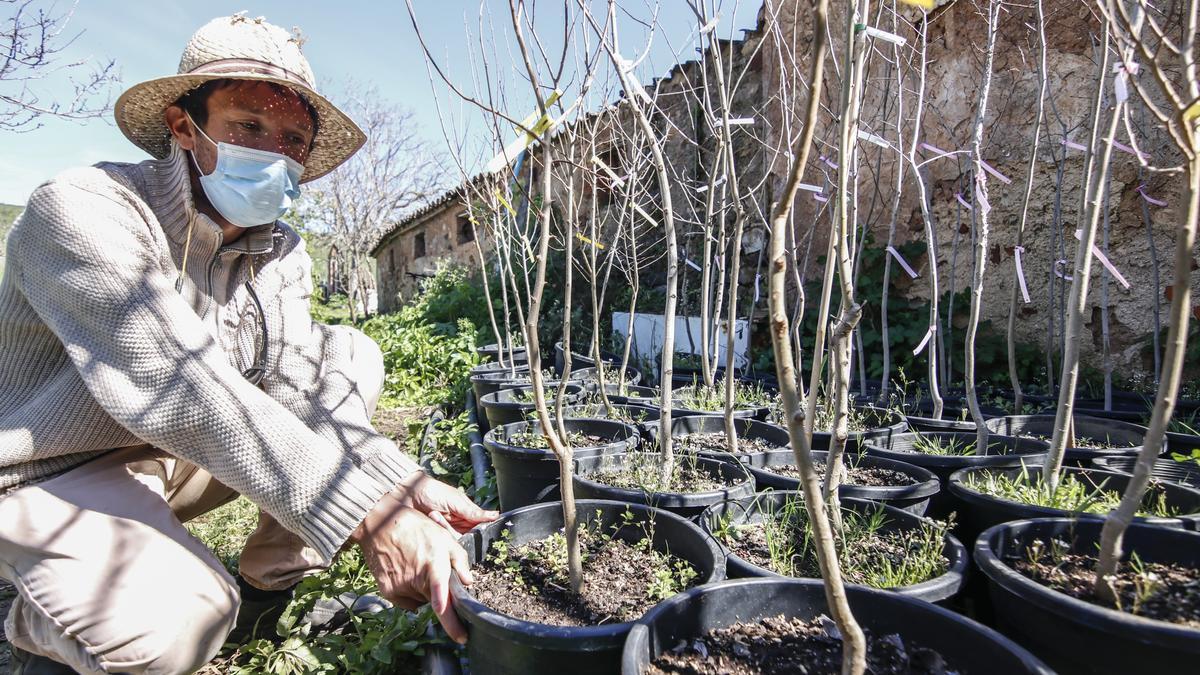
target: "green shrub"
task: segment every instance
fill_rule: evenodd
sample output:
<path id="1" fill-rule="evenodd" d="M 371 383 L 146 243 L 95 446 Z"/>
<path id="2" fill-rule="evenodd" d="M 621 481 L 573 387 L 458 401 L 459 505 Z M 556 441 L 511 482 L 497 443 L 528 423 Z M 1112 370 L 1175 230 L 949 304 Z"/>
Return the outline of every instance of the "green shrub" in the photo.
<path id="1" fill-rule="evenodd" d="M 475 352 L 476 327 L 469 319 L 461 318 L 457 322 L 453 333 L 440 332 L 438 326 L 423 322 L 417 307 L 409 306 L 396 313 L 377 316 L 363 323 L 362 329 L 379 344 L 384 356 L 386 373 L 384 387 L 384 395 L 402 405 L 425 405 L 445 403 L 462 408 L 471 370 L 480 361 Z"/>

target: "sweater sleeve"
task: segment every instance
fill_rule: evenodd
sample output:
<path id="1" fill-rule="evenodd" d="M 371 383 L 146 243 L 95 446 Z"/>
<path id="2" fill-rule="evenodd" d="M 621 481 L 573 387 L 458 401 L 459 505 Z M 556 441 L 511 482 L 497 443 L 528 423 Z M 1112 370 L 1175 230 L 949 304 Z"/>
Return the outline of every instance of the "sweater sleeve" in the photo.
<path id="1" fill-rule="evenodd" d="M 45 184 L 32 194 L 24 216 L 14 230 L 9 274 L 17 273 L 17 284 L 29 303 L 59 339 L 91 394 L 111 417 L 141 439 L 207 470 L 218 480 L 255 502 L 329 561 L 377 501 L 392 488 L 393 479 L 309 429 L 295 415 L 239 375 L 195 313 L 178 294 L 156 258 L 157 245 L 144 215 L 117 187 L 59 180 Z"/>
<path id="2" fill-rule="evenodd" d="M 371 377 L 367 370 L 377 365 L 378 352 L 368 337 L 353 327 L 325 325 L 312 320 L 310 310 L 312 292 L 311 261 L 302 239 L 292 233 L 291 245 L 274 264 L 282 287 L 266 313 L 279 315 L 282 331 L 280 352 L 274 359 L 263 382 L 264 390 L 300 419 L 306 426 L 355 459 L 360 465 L 373 467 L 375 473 L 395 483 L 419 468 L 415 462 L 372 426 L 360 382 Z M 375 349 L 375 354 L 359 354 L 355 352 L 367 348 Z"/>

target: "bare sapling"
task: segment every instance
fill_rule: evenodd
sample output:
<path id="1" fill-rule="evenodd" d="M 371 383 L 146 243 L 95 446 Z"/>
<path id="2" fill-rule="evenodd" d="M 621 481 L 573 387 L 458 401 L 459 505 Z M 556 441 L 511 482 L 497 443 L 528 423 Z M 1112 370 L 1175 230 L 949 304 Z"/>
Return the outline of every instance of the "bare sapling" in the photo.
<path id="1" fill-rule="evenodd" d="M 1009 378 L 1014 398 L 1014 412 L 1020 414 L 1023 407 L 1024 397 L 1016 362 L 1016 338 L 1015 333 L 1019 298 L 1028 303 L 1027 295 L 1022 295 L 1024 286 L 1022 265 L 1020 256 L 1024 251 L 1024 235 L 1033 188 L 1045 109 L 1045 101 L 1048 86 L 1045 23 L 1042 0 L 1036 0 L 1036 29 L 1038 37 L 1039 56 L 1038 65 L 1039 90 L 1036 116 L 1025 185 L 1014 248 L 1014 276 L 1007 319 L 1006 348 Z"/>
<path id="2" fill-rule="evenodd" d="M 988 100 L 991 87 L 995 48 L 1001 4 L 999 0 L 989 0 L 987 19 L 988 34 L 984 66 L 972 136 L 971 152 L 974 165 L 973 174 L 976 222 L 975 247 L 970 310 L 965 342 L 964 375 L 967 402 L 977 430 L 976 453 L 985 454 L 988 446 L 989 431 L 982 414 L 978 400 L 975 372 L 975 352 L 987 256 L 990 210 L 987 174 L 982 156 L 982 147 Z"/>
<path id="3" fill-rule="evenodd" d="M 813 20 L 811 67 L 809 74 L 809 96 L 801 139 L 791 151 L 791 161 L 784 190 L 772 208 L 768 273 L 770 327 L 781 399 L 791 444 L 800 473 L 806 511 L 814 533 L 816 553 L 830 612 L 843 637 L 842 671 L 844 675 L 859 675 L 866 670 L 866 637 L 850 610 L 840 569 L 833 530 L 823 498 L 819 479 L 813 461 L 809 428 L 806 423 L 815 413 L 812 407 L 802 408 L 797 388 L 798 372 L 792 349 L 786 296 L 788 258 L 785 248 L 790 213 L 809 158 L 820 107 L 827 45 L 828 0 L 817 0 Z"/>
<path id="4" fill-rule="evenodd" d="M 914 184 L 918 193 L 918 201 L 925 233 L 928 262 L 929 296 L 929 311 L 927 332 L 922 345 L 916 352 L 924 351 L 927 356 L 927 383 L 930 398 L 933 404 L 932 415 L 935 419 L 940 419 L 943 412 L 943 402 L 939 387 L 939 373 L 937 332 L 939 321 L 939 282 L 937 256 L 938 249 L 935 226 L 930 207 L 927 183 L 917 159 L 917 151 L 921 141 L 927 79 L 928 39 L 928 20 L 922 20 L 919 24 L 920 45 L 919 52 L 920 64 L 917 88 L 917 98 L 914 109 L 913 134 L 907 155 L 907 161 L 914 174 Z"/>
<path id="5" fill-rule="evenodd" d="M 881 404 L 886 401 L 890 390 L 891 358 L 889 327 L 889 302 L 891 286 L 892 260 L 890 255 L 884 258 L 884 270 L 880 293 L 881 346 L 882 370 L 878 400 Z M 904 143 L 904 107 L 905 65 L 901 59 L 900 45 L 893 45 L 893 68 L 895 75 L 896 97 L 896 148 L 902 148 Z M 888 230 L 886 250 L 891 250 L 896 244 L 896 225 L 901 203 L 906 162 L 901 159 L 895 162 L 895 182 L 888 222 Z M 892 11 L 893 21 L 892 32 L 898 34 L 899 26 L 899 12 Z"/>
<path id="6" fill-rule="evenodd" d="M 616 1 L 608 0 L 607 30 L 601 27 L 590 13 L 585 0 L 578 0 L 580 8 L 614 67 L 624 90 L 629 96 L 627 100 L 629 109 L 646 140 L 658 185 L 666 250 L 666 297 L 664 305 L 664 326 L 662 351 L 660 357 L 660 409 L 659 442 L 661 466 L 660 484 L 666 486 L 670 484 L 675 468 L 673 441 L 671 436 L 674 344 L 679 272 L 678 245 L 672 200 L 671 183 L 660 139 L 651 124 L 643 103 L 653 105 L 653 101 L 640 101 L 637 92 L 645 92 L 640 83 L 635 83 L 631 63 L 624 60 L 620 55 L 616 29 Z"/>
<path id="7" fill-rule="evenodd" d="M 845 48 L 839 116 L 839 157 L 835 197 L 836 209 L 831 234 L 840 292 L 839 315 L 831 331 L 832 343 L 831 365 L 832 381 L 829 403 L 833 408 L 833 420 L 823 490 L 827 508 L 837 529 L 841 531 L 841 512 L 838 490 L 844 470 L 843 459 L 848 433 L 851 354 L 853 333 L 862 315 L 862 306 L 855 302 L 853 247 L 854 225 L 851 221 L 852 181 L 857 181 L 858 142 L 861 95 L 866 59 L 866 36 L 863 25 L 869 19 L 870 0 L 858 0 L 846 9 Z M 834 260 L 827 260 L 827 266 L 834 266 Z"/>
<path id="8" fill-rule="evenodd" d="M 1185 205 L 1178 210 L 1179 220 L 1175 235 L 1174 277 L 1165 349 L 1155 402 L 1147 432 L 1130 481 L 1117 508 L 1110 513 L 1103 524 L 1094 594 L 1113 603 L 1116 593 L 1111 582 L 1123 555 L 1123 535 L 1139 509 L 1150 481 L 1153 466 L 1162 448 L 1168 424 L 1173 414 L 1181 382 L 1191 311 L 1191 272 L 1200 216 L 1200 76 L 1196 65 L 1197 34 L 1200 29 L 1200 0 L 1190 0 L 1182 9 L 1182 34 L 1171 34 L 1172 28 L 1158 23 L 1144 1 L 1133 5 L 1131 10 L 1114 0 L 1098 0 L 1098 5 L 1123 52 L 1123 62 L 1128 83 L 1136 91 L 1141 102 L 1165 129 L 1184 160 L 1182 171 L 1186 182 Z M 1143 85 L 1127 67 L 1136 58 L 1152 76 L 1153 89 Z M 1152 33 L 1156 38 L 1144 38 L 1144 32 Z"/>
<path id="9" fill-rule="evenodd" d="M 1092 253 L 1104 203 L 1102 198 L 1103 188 L 1107 181 L 1113 146 L 1125 101 L 1118 98 L 1113 106 L 1097 162 L 1088 162 L 1095 170 L 1085 169 L 1085 187 L 1073 270 L 1069 298 L 1066 309 L 1065 342 L 1062 360 L 1059 397 L 1050 450 L 1042 471 L 1043 488 L 1052 493 L 1056 490 L 1067 446 L 1073 434 L 1073 414 L 1075 393 L 1079 374 L 1079 355 L 1090 282 Z M 1102 59 L 1093 114 L 1094 139 L 1105 107 L 1105 83 L 1109 60 L 1109 25 L 1104 21 L 1101 45 Z M 1094 141 L 1090 148 L 1097 147 Z"/>
<path id="10" fill-rule="evenodd" d="M 725 183 L 731 189 L 735 217 L 733 238 L 729 249 L 728 274 L 728 311 L 726 325 L 726 351 L 725 355 L 723 419 L 728 453 L 738 453 L 738 441 L 734 421 L 736 379 L 735 374 L 735 347 L 738 300 L 737 292 L 740 273 L 741 252 L 746 214 L 735 160 L 731 120 L 730 94 L 726 81 L 720 43 L 713 30 L 708 41 L 716 88 L 718 93 L 721 117 L 718 123 L 719 147 L 724 154 L 723 161 Z M 700 19 L 706 19 L 705 13 L 701 10 Z M 705 267 L 709 264 L 706 258 Z"/>

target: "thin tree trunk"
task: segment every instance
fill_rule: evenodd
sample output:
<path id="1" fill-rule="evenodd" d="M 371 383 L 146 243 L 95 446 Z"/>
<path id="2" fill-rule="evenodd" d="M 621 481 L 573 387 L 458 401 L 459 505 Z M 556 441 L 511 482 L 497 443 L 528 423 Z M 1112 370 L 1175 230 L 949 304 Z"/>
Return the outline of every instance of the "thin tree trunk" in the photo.
<path id="1" fill-rule="evenodd" d="M 1115 575 L 1123 553 L 1123 535 L 1140 507 L 1151 477 L 1153 466 L 1161 450 L 1168 424 L 1173 414 L 1180 386 L 1190 320 L 1191 300 L 1190 274 L 1197 237 L 1197 222 L 1200 217 L 1200 155 L 1195 147 L 1187 168 L 1188 193 L 1186 209 L 1181 210 L 1181 222 L 1176 234 L 1174 283 L 1169 315 L 1165 357 L 1154 406 L 1144 442 L 1134 467 L 1133 476 L 1126 488 L 1119 505 L 1106 519 L 1101 532 L 1100 557 L 1094 591 L 1100 597 L 1114 601 L 1115 593 L 1109 580 Z"/>
<path id="2" fill-rule="evenodd" d="M 971 305 L 966 337 L 964 360 L 964 373 L 967 402 L 976 426 L 977 434 L 975 453 L 987 454 L 989 430 L 985 423 L 977 396 L 975 372 L 975 352 L 987 256 L 990 208 L 988 197 L 987 174 L 983 167 L 982 146 L 987 107 L 992 78 L 996 37 L 998 29 L 1000 4 L 997 0 L 990 0 L 987 13 L 988 33 L 985 62 L 972 140 L 972 152 L 974 163 L 975 211 L 978 215 L 978 228 L 975 244 L 974 276 L 971 289 Z"/>
<path id="3" fill-rule="evenodd" d="M 1048 86 L 1045 25 L 1042 0 L 1036 0 L 1037 28 L 1039 43 L 1039 53 L 1038 72 L 1040 82 L 1035 130 L 1028 166 L 1027 178 L 1018 225 L 1014 255 L 1014 280 L 1011 294 L 1007 321 L 1006 342 L 1009 377 L 1014 396 L 1014 414 L 1022 414 L 1024 395 L 1017 370 L 1015 330 L 1020 282 L 1019 278 L 1023 272 L 1019 263 L 1019 253 L 1023 252 L 1024 234 L 1037 164 L 1041 130 L 1044 117 L 1044 104 Z"/>
<path id="4" fill-rule="evenodd" d="M 1065 348 L 1060 379 L 1061 384 L 1051 447 L 1042 472 L 1043 484 L 1051 491 L 1056 489 L 1073 421 L 1074 398 L 1079 372 L 1079 355 L 1083 322 L 1086 308 L 1091 266 L 1091 250 L 1094 245 L 1103 202 L 1099 196 L 1108 178 L 1108 172 L 1114 140 L 1124 104 L 1119 101 L 1113 110 L 1100 159 L 1099 168 L 1089 182 L 1085 193 L 1086 215 L 1076 252 L 1065 333 Z M 1097 104 L 1097 117 L 1103 100 L 1104 80 L 1102 76 L 1098 85 Z M 1108 29 L 1105 23 L 1104 51 L 1107 59 Z"/>
<path id="5" fill-rule="evenodd" d="M 769 278 L 769 300 L 772 341 L 776 359 L 777 374 L 791 443 L 802 478 L 801 483 L 806 509 L 813 528 L 817 555 L 829 610 L 843 637 L 843 675 L 862 675 L 866 665 L 866 646 L 864 634 L 852 614 L 845 593 L 832 530 L 823 501 L 818 477 L 814 468 L 809 433 L 805 421 L 814 415 L 811 406 L 806 410 L 801 407 L 796 385 L 797 379 L 791 345 L 791 336 L 785 299 L 787 259 L 784 248 L 788 219 L 809 155 L 818 114 L 823 80 L 826 44 L 828 0 L 817 0 L 809 99 L 804 130 L 798 147 L 793 150 L 793 161 L 785 190 L 773 210 L 771 221 Z"/>

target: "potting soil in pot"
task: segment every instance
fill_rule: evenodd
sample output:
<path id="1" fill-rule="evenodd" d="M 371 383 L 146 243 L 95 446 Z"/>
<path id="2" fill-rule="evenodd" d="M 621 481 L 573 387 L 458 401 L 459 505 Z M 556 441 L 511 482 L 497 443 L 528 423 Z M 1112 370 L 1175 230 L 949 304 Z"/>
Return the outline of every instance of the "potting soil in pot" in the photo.
<path id="1" fill-rule="evenodd" d="M 508 444 L 518 447 L 537 449 L 549 449 L 550 445 L 546 437 L 539 432 L 529 431 L 523 431 L 511 435 L 505 440 Z M 613 441 L 591 434 L 587 434 L 580 432 L 568 432 L 565 442 L 572 447 L 597 447 L 605 445 Z"/>
<path id="2" fill-rule="evenodd" d="M 778 616 L 734 625 L 711 631 L 703 637 L 683 642 L 658 657 L 646 672 L 652 675 L 684 673 L 694 675 L 794 675 L 799 672 L 814 675 L 836 674 L 841 672 L 842 646 L 841 634 L 832 619 L 822 616 L 810 621 Z M 906 641 L 897 634 L 880 636 L 867 632 L 867 672 L 877 675 L 942 674 L 949 672 L 942 655 Z"/>
<path id="3" fill-rule="evenodd" d="M 729 453 L 728 439 L 725 434 L 720 432 L 712 433 L 697 433 L 675 438 L 675 444 L 678 449 L 693 453 L 706 452 Z M 737 438 L 737 453 L 754 453 L 775 451 L 787 448 L 761 438 Z"/>
<path id="4" fill-rule="evenodd" d="M 842 482 L 851 485 L 879 487 L 905 486 L 917 484 L 916 480 L 904 472 L 880 467 L 868 467 L 846 466 L 846 475 Z M 794 465 L 778 465 L 762 469 L 774 474 L 797 479 L 802 478 L 799 469 Z M 814 463 L 814 468 L 819 477 L 824 478 L 825 472 L 825 463 Z"/>
<path id="5" fill-rule="evenodd" d="M 1067 542 L 1038 540 L 1027 548 L 1023 557 L 1015 557 L 1005 560 L 1009 565 L 1027 577 L 1045 586 L 1089 603 L 1200 630 L 1200 570 L 1179 565 L 1148 562 L 1133 559 L 1122 562 L 1111 582 L 1118 598 L 1116 606 L 1092 593 L 1098 557 L 1071 553 Z"/>
<path id="6" fill-rule="evenodd" d="M 476 599 L 493 610 L 526 621 L 561 626 L 591 626 L 636 620 L 657 602 L 696 585 L 699 575 L 689 562 L 651 547 L 649 530 L 646 538 L 631 544 L 598 527 L 581 525 L 579 529 L 584 585 L 581 594 L 571 593 L 568 575 L 566 538 L 562 532 L 518 546 L 511 546 L 504 540 L 495 542 L 484 564 L 474 570 L 476 581 L 469 589 Z"/>
<path id="7" fill-rule="evenodd" d="M 949 568 L 949 560 L 942 554 L 947 525 L 934 521 L 926 521 L 917 529 L 883 531 L 887 515 L 881 510 L 865 514 L 846 509 L 843 513 L 843 530 L 836 542 L 843 575 L 848 582 L 884 589 L 920 584 L 945 573 Z M 777 513 L 764 513 L 758 522 L 730 523 L 714 530 L 714 534 L 737 556 L 750 563 L 782 575 L 805 578 L 820 578 L 820 573 L 807 512 L 800 500 L 789 500 Z"/>
<path id="8" fill-rule="evenodd" d="M 671 474 L 665 484 L 662 480 L 660 455 L 655 453 L 636 453 L 628 455 L 628 461 L 619 467 L 600 470 L 584 475 L 589 479 L 612 487 L 635 490 L 642 490 L 648 493 L 656 492 L 690 494 L 714 491 L 737 485 L 740 481 L 730 480 L 706 471 L 704 467 L 696 461 L 696 455 L 677 453 Z"/>

